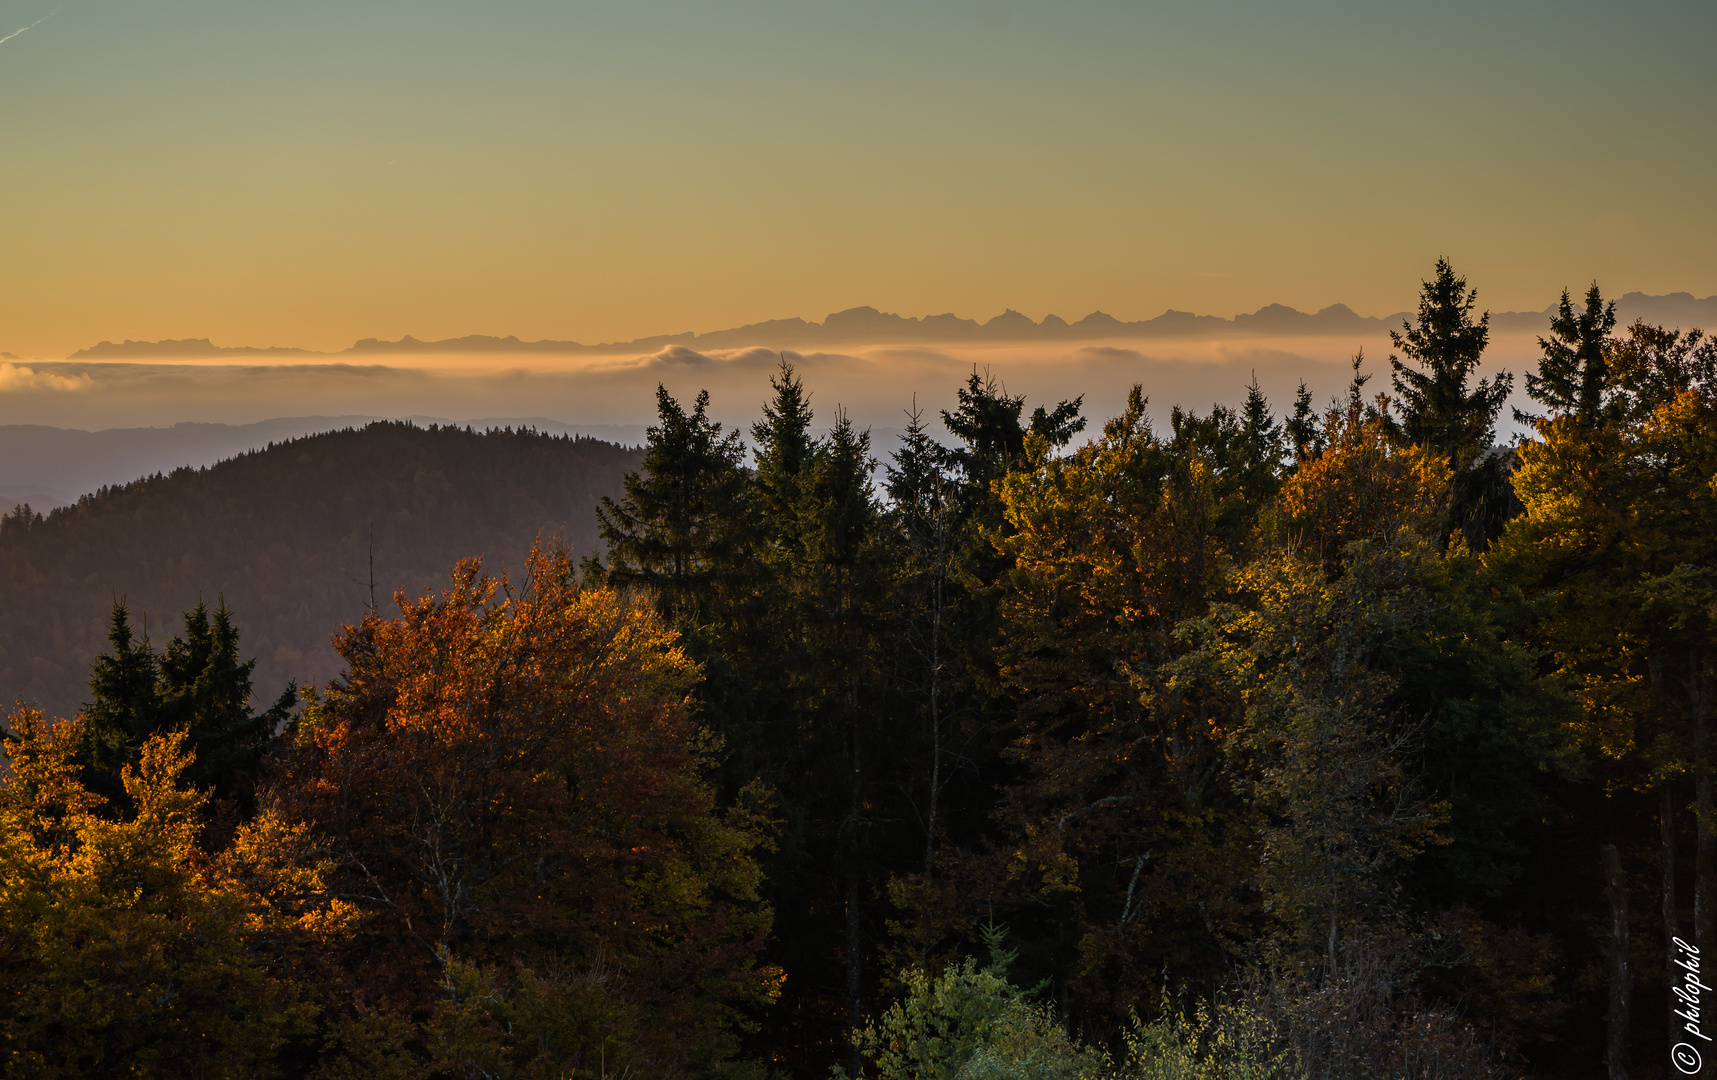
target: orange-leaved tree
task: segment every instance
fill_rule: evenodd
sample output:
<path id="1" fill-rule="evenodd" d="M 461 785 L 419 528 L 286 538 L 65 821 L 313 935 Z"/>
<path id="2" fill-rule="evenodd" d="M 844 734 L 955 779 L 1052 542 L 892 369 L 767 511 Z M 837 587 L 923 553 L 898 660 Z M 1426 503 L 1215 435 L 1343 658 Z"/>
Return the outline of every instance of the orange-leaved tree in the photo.
<path id="1" fill-rule="evenodd" d="M 714 745 L 691 716 L 687 697 L 699 674 L 670 631 L 640 598 L 579 582 L 565 553 L 538 550 L 520 587 L 486 576 L 476 560 L 461 563 L 444 595 L 400 603 L 396 619 L 373 613 L 336 639 L 349 670 L 313 700 L 273 774 L 272 789 L 300 820 L 314 822 L 342 859 L 341 887 L 369 916 L 347 957 L 358 1007 L 392 1012 L 391 1031 L 401 1031 L 449 1073 L 512 1076 L 630 1068 L 661 1074 L 715 1065 L 731 1055 L 744 1009 L 770 1000 L 780 975 L 755 963 L 772 915 L 758 897 L 757 848 L 766 842 L 766 824 L 751 801 L 722 811 L 704 777 Z"/>

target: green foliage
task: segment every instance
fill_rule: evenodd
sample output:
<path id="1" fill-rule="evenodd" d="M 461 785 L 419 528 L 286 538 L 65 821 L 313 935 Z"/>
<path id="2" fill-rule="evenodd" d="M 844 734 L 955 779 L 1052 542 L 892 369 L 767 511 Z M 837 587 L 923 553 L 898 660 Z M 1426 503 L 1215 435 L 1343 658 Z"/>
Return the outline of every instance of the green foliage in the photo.
<path id="1" fill-rule="evenodd" d="M 1204 625 L 1213 637 L 1206 653 L 1183 667 L 1190 673 L 1198 670 L 1234 688 L 1244 711 L 1230 738 L 1231 764 L 1253 804 L 1263 811 L 1259 881 L 1266 909 L 1282 925 L 1298 955 L 1333 963 L 1340 941 L 1358 925 L 1388 916 L 1397 869 L 1439 838 L 1446 807 L 1417 790 L 1409 767 L 1423 731 L 1389 701 L 1396 682 L 1384 668 L 1381 654 L 1428 610 L 1415 577 L 1429 554 L 1417 537 L 1405 532 L 1385 541 L 1355 540 L 1342 550 L 1343 573 L 1330 581 L 1318 564 L 1291 557 L 1260 561 L 1240 573 L 1237 584 L 1256 599 L 1254 606 L 1219 605 Z"/>
<path id="2" fill-rule="evenodd" d="M 239 802 L 246 809 L 269 736 L 285 724 L 298 693 L 291 683 L 271 707 L 259 714 L 250 709 L 251 677 L 256 661 L 239 662 L 238 633 L 224 600 L 212 616 L 201 602 L 184 616 L 184 633 L 171 639 L 163 653 L 155 654 L 146 639 L 134 641 L 125 604 L 115 603 L 110 625 L 111 654 L 98 657 L 92 667 L 86 743 L 80 755 L 91 787 L 116 807 L 128 801 L 120 778 L 124 768 L 135 764 L 144 743 L 156 733 L 184 732 L 195 756 L 185 778 L 195 787 L 210 791 L 214 798 Z"/>
<path id="3" fill-rule="evenodd" d="M 1440 261 L 1392 361 L 1398 398 L 1368 394 L 1364 367 L 1320 416 L 1303 384 L 1285 419 L 1250 385 L 1243 405 L 1150 418 L 1143 388 L 1084 446 L 1078 399 L 1036 409 L 975 372 L 942 418 L 944 446 L 916 410 L 877 490 L 872 440 L 836 407 L 815 435 L 809 389 L 784 361 L 747 448 L 710 419 L 707 394 L 685 409 L 664 391 L 642 457 L 529 437 L 378 427 L 362 435 L 414 464 L 413 530 L 486 543 L 547 509 L 467 530 L 445 488 L 456 461 L 494 451 L 527 469 L 642 464 L 599 508 L 607 562 L 536 549 L 523 577 L 491 579 L 467 561 L 446 594 L 368 614 L 338 637 L 345 675 L 316 689 L 292 723 L 248 705 L 266 663 L 242 661 L 232 616 L 199 605 L 158 653 L 121 603 L 108 614 L 86 715 L 55 726 L 19 713 L 0 790 L 0 979 L 19 1004 L 0 1024 L 13 1072 L 69 1076 L 114 1072 L 372 1077 L 799 1076 L 959 1077 L 1353 1079 L 1580 1075 L 1602 1010 L 1596 840 L 1621 847 L 1640 978 L 1658 979 L 1665 935 L 1717 933 L 1717 815 L 1710 704 L 1717 696 L 1717 347 L 1701 335 L 1635 324 L 1621 339 L 1595 286 L 1582 312 L 1565 296 L 1528 389 L 1553 410 L 1515 450 L 1491 446 L 1508 375 L 1477 378 L 1489 327 L 1465 281 Z M 281 459 L 262 456 L 100 497 L 46 520 L 22 509 L 0 522 L 8 589 L 40 588 L 54 542 L 148 512 L 146 495 L 214 489 Z M 1636 1044 L 1662 1033 L 1662 1017 L 1635 1013 Z M 1153 1021 L 1135 1018 L 1158 988 L 1172 988 Z"/>
<path id="4" fill-rule="evenodd" d="M 980 969 L 972 958 L 947 967 L 940 975 L 932 976 L 917 968 L 901 972 L 902 994 L 875 1022 L 866 1025 L 855 1039 L 880 1080 L 1095 1080 L 1110 1073 L 1107 1055 L 1079 1044 L 1068 1035 L 1054 1012 L 1008 981 L 1005 973 L 1013 955 L 999 949 L 1002 934 L 992 931 L 988 938 L 992 946 L 992 964 Z M 839 1080 L 849 1074 L 837 1066 L 832 1073 Z"/>
<path id="5" fill-rule="evenodd" d="M 1127 1066 L 1120 1074 L 1130 1080 L 1300 1080 L 1309 1074 L 1275 1023 L 1246 1000 L 1199 1001 L 1190 1017 L 1174 1007 L 1165 989 L 1161 1004 L 1161 1018 L 1148 1024 L 1135 1019 L 1132 1030 L 1127 1033 Z"/>
<path id="6" fill-rule="evenodd" d="M 1189 1016 L 1176 1009 L 1164 988 L 1159 1019 L 1146 1024 L 1135 1017 L 1125 1037 L 1126 1063 L 1118 1068 L 1107 1053 L 1071 1037 L 1055 1011 L 1007 980 L 1006 973 L 1016 954 L 1000 945 L 1006 933 L 991 925 L 981 934 L 991 950 L 992 963 L 982 968 L 971 958 L 949 965 L 934 978 L 918 968 L 901 973 L 901 995 L 857 1038 L 878 1080 L 1273 1080 L 1299 1080 L 1307 1075 L 1283 1031 L 1247 1001 L 1223 999 L 1217 1006 L 1201 1000 Z M 848 1073 L 836 1066 L 832 1075 L 839 1080 Z"/>
<path id="7" fill-rule="evenodd" d="M 278 964 L 270 963 L 257 938 L 267 935 L 292 936 L 298 931 L 258 910 L 259 895 L 202 855 L 197 844 L 206 796 L 182 785 L 191 760 L 183 733 L 152 736 L 121 774 L 130 811 L 115 818 L 94 813 L 103 800 L 83 787 L 72 757 L 84 734 L 77 719 L 50 725 L 37 712 L 12 715 L 5 749 L 13 769 L 0 785 L 0 985 L 9 1007 L 0 1014 L 0 1052 L 8 1076 L 67 1078 L 124 1074 L 145 1077 L 274 1075 L 275 1054 L 291 1035 L 306 1029 L 314 1011 Z M 241 847 L 254 851 L 255 830 L 241 838 Z M 314 873 L 302 883 L 317 889 Z"/>
<path id="8" fill-rule="evenodd" d="M 621 1076 L 647 1065 L 634 1051 L 638 1025 L 645 1020 L 615 993 L 601 969 L 574 972 L 554 971 L 544 977 L 525 967 L 504 978 L 499 971 L 448 959 L 446 967 L 446 998 L 437 1004 L 425 1030 L 433 1063 L 447 1075 L 492 1077 L 496 1080 L 557 1079 L 569 1075 Z"/>

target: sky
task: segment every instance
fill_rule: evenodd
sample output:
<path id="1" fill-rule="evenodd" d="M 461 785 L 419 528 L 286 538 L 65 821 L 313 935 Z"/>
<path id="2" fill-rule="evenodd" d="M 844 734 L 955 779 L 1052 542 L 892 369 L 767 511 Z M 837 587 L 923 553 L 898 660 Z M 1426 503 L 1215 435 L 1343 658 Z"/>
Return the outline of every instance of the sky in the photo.
<path id="1" fill-rule="evenodd" d="M 211 337 L 216 343 L 340 348 L 361 337 L 434 339 L 476 333 L 607 341 L 869 306 L 904 313 L 1153 316 L 1168 308 L 1225 316 L 1278 302 L 1310 311 L 1338 301 L 1373 315 L 1407 309 L 1436 258 L 1447 255 L 1493 310 L 1537 310 L 1596 279 L 1608 291 L 1717 293 L 1716 3 L 1353 3 L 896 0 L 484 0 L 0 0 L 0 44 L 0 352 L 53 360 L 99 340 Z"/>

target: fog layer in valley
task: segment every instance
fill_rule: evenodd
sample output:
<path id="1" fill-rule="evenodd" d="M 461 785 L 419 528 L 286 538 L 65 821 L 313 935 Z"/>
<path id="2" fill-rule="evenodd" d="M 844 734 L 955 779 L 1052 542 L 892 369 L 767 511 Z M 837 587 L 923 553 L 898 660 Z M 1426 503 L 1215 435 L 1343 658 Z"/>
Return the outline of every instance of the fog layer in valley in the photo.
<path id="1" fill-rule="evenodd" d="M 182 464 L 202 465 L 266 443 L 382 417 L 493 425 L 521 423 L 635 444 L 655 415 L 655 388 L 659 383 L 688 406 L 700 390 L 709 390 L 711 414 L 726 424 L 749 427 L 769 392 L 769 378 L 784 356 L 801 371 L 821 424 L 842 407 L 858 426 L 875 428 L 877 452 L 885 456 L 914 403 L 931 419 L 954 403 L 957 388 L 975 370 L 989 374 L 1031 405 L 1082 396 L 1092 429 L 1121 409 L 1131 386 L 1141 383 L 1160 422 L 1174 403 L 1203 413 L 1214 403 L 1237 404 L 1254 376 L 1279 413 L 1287 408 L 1302 379 L 1321 405 L 1347 388 L 1352 357 L 1363 348 L 1371 390 L 1388 390 L 1388 336 L 1382 331 L 1361 335 L 1057 342 L 884 344 L 805 352 L 742 348 L 701 351 L 675 344 L 644 355 L 415 355 L 378 357 L 374 363 L 237 364 L 204 360 L 133 362 L 8 361 L 0 365 L 0 425 L 33 425 L 0 429 L 0 499 L 50 508 L 87 491 Z M 1538 353 L 1534 332 L 1496 332 L 1482 374 L 1533 369 Z"/>

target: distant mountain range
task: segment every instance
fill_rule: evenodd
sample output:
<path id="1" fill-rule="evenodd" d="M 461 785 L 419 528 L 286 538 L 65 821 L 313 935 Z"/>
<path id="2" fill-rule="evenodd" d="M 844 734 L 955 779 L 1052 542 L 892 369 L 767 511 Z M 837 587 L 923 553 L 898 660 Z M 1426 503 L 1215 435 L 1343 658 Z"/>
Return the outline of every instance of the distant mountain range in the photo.
<path id="1" fill-rule="evenodd" d="M 1086 340 L 1229 335 L 1365 335 L 1398 326 L 1408 313 L 1380 317 L 1362 316 L 1340 303 L 1309 314 L 1277 303 L 1229 319 L 1172 310 L 1150 320 L 1126 322 L 1096 311 L 1073 323 L 1052 314 L 1037 322 L 1011 309 L 983 323 L 946 313 L 915 319 L 864 306 L 833 313 L 819 323 L 797 318 L 773 320 L 708 333 L 687 332 L 600 344 L 479 335 L 425 342 L 408 335 L 394 342 L 367 338 L 336 354 L 282 347 L 216 346 L 209 339 L 103 342 L 72 354 L 70 360 L 129 360 L 159 358 L 340 357 L 411 354 L 556 354 L 654 352 L 674 344 L 703 350 L 748 347 L 796 348 L 883 343 Z M 1717 327 L 1717 295 L 1701 299 L 1684 292 L 1656 296 L 1631 291 L 1618 300 L 1618 311 L 1624 325 L 1638 318 L 1667 325 Z M 1542 329 L 1555 306 L 1540 311 L 1492 313 L 1492 326 L 1500 330 Z"/>

